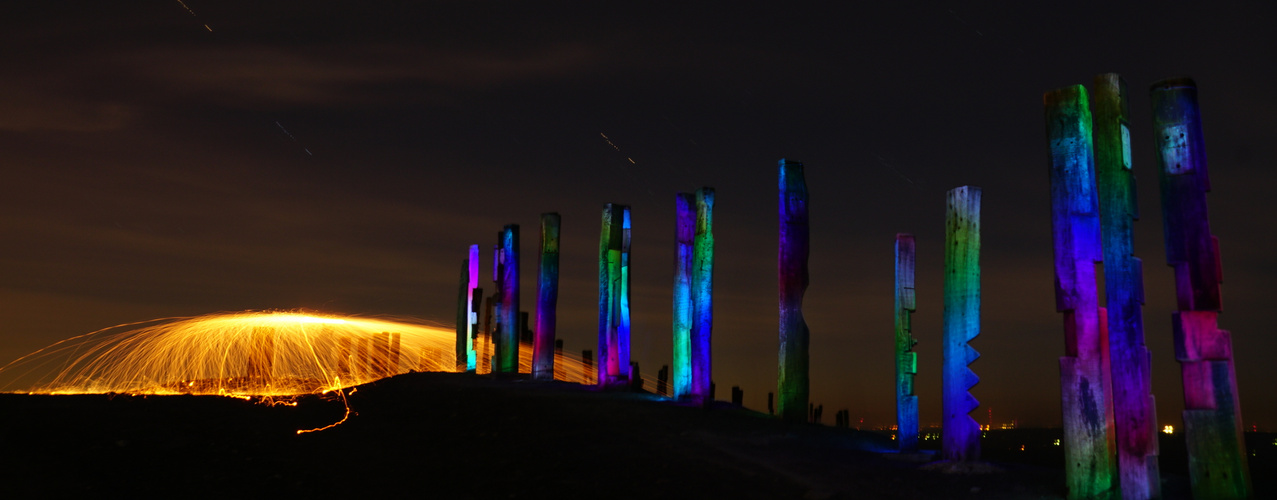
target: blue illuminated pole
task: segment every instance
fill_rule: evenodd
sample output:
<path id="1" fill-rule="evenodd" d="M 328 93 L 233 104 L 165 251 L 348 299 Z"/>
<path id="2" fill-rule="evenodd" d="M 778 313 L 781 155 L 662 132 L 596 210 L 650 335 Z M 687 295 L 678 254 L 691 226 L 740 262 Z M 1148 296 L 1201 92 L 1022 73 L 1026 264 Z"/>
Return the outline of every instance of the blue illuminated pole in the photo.
<path id="1" fill-rule="evenodd" d="M 803 298 L 809 282 L 808 264 L 809 250 L 808 192 L 802 162 L 783 159 L 779 161 L 779 227 L 778 250 L 779 315 L 778 414 L 786 421 L 800 423 L 806 421 L 809 399 L 809 353 L 810 333 L 802 311 Z"/>
<path id="2" fill-rule="evenodd" d="M 496 345 L 496 365 L 494 373 L 517 374 L 519 357 L 519 306 L 519 227 L 516 223 L 504 227 L 500 234 L 497 268 L 500 302 L 498 320 L 498 337 Z"/>
<path id="3" fill-rule="evenodd" d="M 555 371 L 555 340 L 556 332 L 559 262 L 559 238 L 561 218 L 557 213 L 541 214 L 541 248 L 538 287 L 537 313 L 533 345 L 532 376 L 533 380 L 553 380 Z"/>
<path id="4" fill-rule="evenodd" d="M 692 378 L 690 337 L 693 319 L 692 284 L 696 222 L 696 202 L 694 193 L 677 193 L 676 198 L 676 237 L 675 278 L 673 294 L 673 339 L 672 394 L 675 399 L 683 398 L 692 394 Z"/>
<path id="5" fill-rule="evenodd" d="M 980 380 L 968 366 L 980 356 L 968 343 L 980 333 L 980 310 L 981 300 L 979 259 L 980 245 L 980 215 L 981 189 L 973 186 L 964 186 L 948 191 L 946 197 L 945 267 L 943 319 L 942 424 L 942 456 L 949 461 L 974 461 L 980 458 L 980 425 L 969 415 L 980 404 L 969 391 Z"/>
<path id="6" fill-rule="evenodd" d="M 1064 315 L 1065 356 L 1059 358 L 1060 366 L 1066 481 L 1069 499 L 1115 498 L 1120 492 L 1118 485 L 1107 326 L 1104 309 L 1099 306 L 1096 267 L 1103 259 L 1099 207 L 1094 170 L 1091 112 L 1085 88 L 1078 84 L 1044 93 L 1043 99 L 1048 147 L 1054 255 L 1056 309 Z"/>

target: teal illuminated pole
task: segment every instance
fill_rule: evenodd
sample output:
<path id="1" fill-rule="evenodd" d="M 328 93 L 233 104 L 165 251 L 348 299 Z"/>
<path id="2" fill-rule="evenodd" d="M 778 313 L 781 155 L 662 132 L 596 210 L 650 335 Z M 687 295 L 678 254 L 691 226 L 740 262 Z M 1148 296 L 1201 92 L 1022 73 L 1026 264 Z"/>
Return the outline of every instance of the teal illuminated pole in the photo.
<path id="1" fill-rule="evenodd" d="M 980 379 L 967 367 L 980 356 L 968 343 L 980 333 L 980 213 L 981 189 L 971 185 L 948 190 L 946 197 L 945 266 L 943 320 L 942 425 L 942 457 L 951 461 L 974 461 L 980 458 L 980 425 L 969 415 L 980 403 L 968 392 Z"/>
<path id="2" fill-rule="evenodd" d="M 917 353 L 913 350 L 917 342 L 912 333 L 912 313 L 916 308 L 915 279 L 915 241 L 913 235 L 904 233 L 896 234 L 895 247 L 895 318 L 897 433 L 898 449 L 902 452 L 917 452 L 919 431 L 918 397 L 914 393 L 914 381 L 917 371 Z"/>
<path id="3" fill-rule="evenodd" d="M 692 285 L 694 246 L 696 223 L 696 202 L 694 193 L 677 193 L 676 198 L 676 238 L 675 277 L 673 295 L 673 340 L 672 395 L 675 400 L 689 396 L 692 392 L 690 336 L 693 318 Z"/>
<path id="4" fill-rule="evenodd" d="M 497 262 L 497 285 L 500 296 L 500 304 L 498 310 L 498 329 L 494 373 L 517 374 L 519 355 L 519 326 L 519 227 L 516 223 L 504 227 L 500 234 L 500 239 Z"/>
<path id="5" fill-rule="evenodd" d="M 1104 310 L 1098 303 L 1096 264 L 1102 262 L 1099 210 L 1092 147 L 1092 121 L 1086 90 L 1080 84 L 1044 93 L 1043 97 L 1048 147 L 1054 252 L 1056 309 L 1064 314 L 1065 354 L 1060 360 L 1066 482 L 1069 499 L 1116 498 L 1120 492 L 1117 482 L 1107 327 Z"/>
<path id="6" fill-rule="evenodd" d="M 809 282 L 808 264 L 809 250 L 808 195 L 802 162 L 780 159 L 779 164 L 779 243 L 778 248 L 779 318 L 778 414 L 786 421 L 800 423 L 806 420 L 809 397 L 809 330 L 802 313 L 802 301 Z"/>
<path id="7" fill-rule="evenodd" d="M 1145 343 L 1142 313 L 1144 297 L 1142 263 L 1133 253 L 1133 223 L 1139 216 L 1132 165 L 1129 120 L 1129 105 L 1126 95 L 1126 83 L 1118 74 L 1109 73 L 1095 76 L 1092 112 L 1095 170 L 1103 245 L 1104 274 L 1113 407 L 1119 480 L 1123 500 L 1142 500 L 1161 497 L 1155 402 L 1151 385 L 1151 355 Z"/>
<path id="8" fill-rule="evenodd" d="M 631 275 L 631 235 L 632 231 L 631 206 L 622 206 L 622 224 L 619 283 L 618 288 L 616 321 L 617 357 L 618 372 L 621 378 L 627 380 L 631 380 L 635 377 L 632 372 L 631 357 L 630 289 Z"/>
<path id="9" fill-rule="evenodd" d="M 537 313 L 533 343 L 532 376 L 533 380 L 553 380 L 555 371 L 555 346 L 559 265 L 559 238 L 561 218 L 557 213 L 541 214 L 541 246 L 538 288 Z"/>
<path id="10" fill-rule="evenodd" d="M 1222 309 L 1220 287 L 1222 270 L 1218 240 L 1210 233 L 1206 197 L 1210 188 L 1196 84 L 1189 78 L 1172 78 L 1154 84 L 1151 89 L 1155 143 L 1159 170 L 1167 261 L 1174 269 L 1178 311 L 1173 316 L 1174 340 L 1177 360 L 1181 363 L 1185 407 L 1183 418 L 1193 496 L 1200 499 L 1250 498 L 1253 493 L 1247 461 L 1233 359 L 1230 332 L 1218 328 L 1218 315 Z"/>
<path id="11" fill-rule="evenodd" d="M 704 186 L 696 192 L 697 215 L 694 241 L 691 292 L 693 308 L 689 347 L 692 372 L 692 397 L 706 405 L 713 401 L 712 389 L 711 338 L 713 318 L 712 295 L 712 285 L 714 250 L 714 240 L 712 230 L 714 195 L 714 189 Z"/>

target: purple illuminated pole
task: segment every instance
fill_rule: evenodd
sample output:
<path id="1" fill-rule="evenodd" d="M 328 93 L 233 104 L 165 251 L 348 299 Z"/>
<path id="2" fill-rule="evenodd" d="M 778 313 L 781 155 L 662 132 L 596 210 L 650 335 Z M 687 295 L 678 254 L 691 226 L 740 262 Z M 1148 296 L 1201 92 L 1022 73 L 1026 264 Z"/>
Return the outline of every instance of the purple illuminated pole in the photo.
<path id="1" fill-rule="evenodd" d="M 712 389 L 711 336 L 713 319 L 712 290 L 714 240 L 712 232 L 714 189 L 702 186 L 696 193 L 697 216 L 694 240 L 691 291 L 693 308 L 689 347 L 692 373 L 692 397 L 704 404 L 709 405 L 713 399 Z"/>
<path id="2" fill-rule="evenodd" d="M 808 195 L 802 162 L 780 159 L 779 164 L 779 246 L 778 255 L 779 319 L 778 414 L 786 421 L 800 423 L 806 420 L 809 397 L 809 330 L 802 313 L 802 301 L 809 282 L 808 264 L 809 250 Z"/>
<path id="3" fill-rule="evenodd" d="M 693 319 L 692 284 L 696 222 L 696 202 L 694 193 L 677 193 L 676 198 L 676 243 L 675 278 L 673 294 L 673 340 L 672 395 L 675 400 L 689 396 L 692 392 L 690 336 Z"/>
<path id="4" fill-rule="evenodd" d="M 518 374 L 519 344 L 519 254 L 519 227 L 516 223 L 504 227 L 500 234 L 499 246 L 496 265 L 497 269 L 496 281 L 500 296 L 497 318 L 497 336 L 494 372 L 506 374 Z"/>
<path id="5" fill-rule="evenodd" d="M 623 371 L 620 362 L 622 358 L 620 332 L 619 327 L 621 322 L 622 266 L 622 261 L 624 234 L 625 206 L 611 203 L 605 205 L 602 214 L 599 261 L 599 303 L 598 357 L 597 361 L 598 385 L 606 387 L 627 385 L 628 364 Z M 628 361 L 628 352 L 624 356 Z M 628 346 L 628 340 L 624 344 Z"/>
<path id="6" fill-rule="evenodd" d="M 1145 343 L 1142 309 L 1144 299 L 1142 264 L 1133 254 L 1133 222 L 1138 219 L 1134 174 L 1132 170 L 1129 112 L 1125 81 L 1116 73 L 1097 75 L 1094 80 L 1093 127 L 1096 184 L 1099 202 L 1103 254 L 1108 336 L 1119 482 L 1124 500 L 1144 500 L 1161 496 L 1155 403 L 1151 387 L 1151 355 Z"/>
<path id="7" fill-rule="evenodd" d="M 476 356 L 474 348 L 475 330 L 477 319 L 477 303 L 474 299 L 478 284 L 478 261 L 479 245 L 471 245 L 468 250 L 468 258 L 463 260 L 459 290 L 456 332 L 456 364 L 459 371 L 475 371 Z"/>
<path id="8" fill-rule="evenodd" d="M 532 369 L 532 379 L 537 380 L 553 380 L 555 371 L 555 342 L 556 312 L 558 292 L 560 216 L 556 213 L 541 214 L 541 247 L 538 288 L 537 314 L 533 346 Z"/>
<path id="9" fill-rule="evenodd" d="M 943 318 L 943 339 L 942 408 L 943 415 L 942 452 L 944 459 L 952 461 L 974 461 L 979 459 L 980 451 L 979 441 L 980 431 L 979 424 L 969 415 L 980 403 L 968 392 L 980 379 L 967 367 L 980 356 L 968 343 L 980 333 L 980 270 L 979 266 L 981 189 L 973 186 L 964 186 L 947 191 L 946 199 L 945 266 Z"/>
<path id="10" fill-rule="evenodd" d="M 917 354 L 913 349 L 917 342 L 912 333 L 912 313 L 916 308 L 915 281 L 915 240 L 912 234 L 900 233 L 896 235 L 895 250 L 895 305 L 896 387 L 898 449 L 903 452 L 917 452 L 919 431 L 918 397 L 914 393 L 914 381 L 917 371 Z"/>
<path id="11" fill-rule="evenodd" d="M 1060 360 L 1066 482 L 1069 499 L 1112 498 L 1118 496 L 1107 328 L 1103 310 L 1098 303 L 1096 264 L 1102 262 L 1099 210 L 1092 149 L 1092 121 L 1086 90 L 1080 84 L 1044 93 L 1043 97 L 1049 154 L 1055 277 L 1056 309 L 1064 314 L 1065 354 Z"/>
<path id="12" fill-rule="evenodd" d="M 1222 270 L 1217 239 L 1210 232 L 1205 194 L 1210 190 L 1196 84 L 1189 78 L 1172 78 L 1154 84 L 1151 89 L 1155 142 L 1159 169 L 1167 262 L 1174 268 L 1178 311 L 1173 314 L 1174 340 L 1177 360 L 1181 363 L 1185 406 L 1183 416 L 1193 494 L 1195 498 L 1248 498 L 1253 494 L 1247 462 L 1233 360 L 1230 332 L 1218 328 L 1218 315 L 1222 309 L 1220 287 Z"/>

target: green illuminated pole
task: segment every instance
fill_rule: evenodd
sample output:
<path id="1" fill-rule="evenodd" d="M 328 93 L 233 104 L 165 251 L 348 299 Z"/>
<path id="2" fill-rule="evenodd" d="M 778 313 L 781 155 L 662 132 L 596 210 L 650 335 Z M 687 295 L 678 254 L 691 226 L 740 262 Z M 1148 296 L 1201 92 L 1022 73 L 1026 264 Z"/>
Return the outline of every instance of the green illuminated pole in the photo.
<path id="1" fill-rule="evenodd" d="M 559 267 L 559 238 L 561 219 L 558 213 L 541 214 L 541 247 L 539 271 L 537 313 L 533 345 L 532 376 L 533 380 L 553 380 L 555 369 L 555 346 Z"/>
<path id="2" fill-rule="evenodd" d="M 1142 313 L 1144 291 L 1141 261 L 1133 255 L 1133 223 L 1139 217 L 1132 166 L 1126 83 L 1116 73 L 1097 75 L 1094 80 L 1093 127 L 1095 170 L 1103 245 L 1104 274 L 1114 418 L 1120 483 L 1123 500 L 1142 500 L 1161 497 L 1155 402 L 1151 386 L 1151 354 L 1145 344 Z"/>
<path id="3" fill-rule="evenodd" d="M 711 350 L 711 338 L 713 318 L 712 297 L 712 286 L 714 251 L 714 240 L 712 229 L 714 198 L 715 191 L 707 186 L 696 191 L 697 219 L 695 233 L 691 293 L 693 305 L 693 320 L 690 333 L 690 349 L 692 376 L 692 393 L 694 398 L 707 405 L 713 402 Z"/>
<path id="4" fill-rule="evenodd" d="M 518 374 L 520 322 L 519 295 L 519 227 L 516 223 L 504 227 L 500 235 L 500 242 L 497 263 L 497 284 L 500 295 L 500 302 L 497 322 L 498 326 L 494 372 L 506 374 Z"/>

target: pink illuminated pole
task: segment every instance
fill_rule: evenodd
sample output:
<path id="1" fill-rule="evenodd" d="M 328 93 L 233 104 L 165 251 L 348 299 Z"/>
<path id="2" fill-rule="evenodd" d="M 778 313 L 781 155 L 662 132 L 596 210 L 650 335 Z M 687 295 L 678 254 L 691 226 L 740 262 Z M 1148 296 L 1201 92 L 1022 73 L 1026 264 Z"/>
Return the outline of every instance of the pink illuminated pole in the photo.
<path id="1" fill-rule="evenodd" d="M 1151 89 L 1154 130 L 1160 181 L 1167 262 L 1174 268 L 1178 311 L 1173 316 L 1174 340 L 1177 360 L 1181 363 L 1185 407 L 1183 418 L 1193 496 L 1200 499 L 1249 498 L 1253 495 L 1245 448 L 1230 333 L 1218 327 L 1218 315 L 1222 309 L 1220 284 L 1222 271 L 1218 241 L 1210 232 L 1207 210 L 1206 195 L 1210 188 L 1196 84 L 1189 78 L 1172 78 L 1154 84 Z"/>
<path id="2" fill-rule="evenodd" d="M 1043 97 L 1049 156 L 1057 311 L 1064 313 L 1065 353 L 1060 362 L 1066 481 L 1069 499 L 1115 498 L 1119 496 L 1111 392 L 1107 323 L 1104 310 L 1098 303 L 1096 265 L 1102 261 L 1099 208 L 1094 171 L 1091 113 L 1086 91 L 1080 84 L 1044 93 Z"/>

